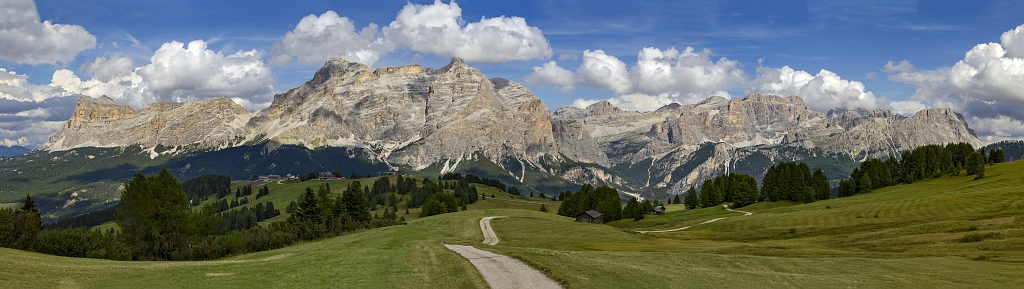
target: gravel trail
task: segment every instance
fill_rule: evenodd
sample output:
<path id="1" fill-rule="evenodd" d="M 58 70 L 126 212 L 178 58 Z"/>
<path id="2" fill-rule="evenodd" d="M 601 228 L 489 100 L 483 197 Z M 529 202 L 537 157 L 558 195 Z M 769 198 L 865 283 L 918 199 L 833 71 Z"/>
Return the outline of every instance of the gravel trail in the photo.
<path id="1" fill-rule="evenodd" d="M 652 233 L 674 232 L 677 231 L 686 230 L 692 226 L 686 226 L 686 227 L 664 230 L 637 231 L 636 232 L 641 234 Z M 743 216 L 749 216 L 755 213 L 749 212 L 730 209 L 727 205 L 723 205 L 724 209 L 728 211 L 745 214 Z M 718 221 L 727 218 L 723 217 L 709 220 L 701 223 L 702 224 L 706 224 Z"/>
<path id="2" fill-rule="evenodd" d="M 498 289 L 526 288 L 553 289 L 558 289 L 562 287 L 539 271 L 516 259 L 486 251 L 470 246 L 444 244 L 447 248 L 459 254 L 470 261 L 479 271 L 491 288 Z M 484 238 L 483 244 L 494 245 L 500 241 L 490 226 L 490 220 L 502 217 L 485 217 L 480 220 L 480 225 Z"/>

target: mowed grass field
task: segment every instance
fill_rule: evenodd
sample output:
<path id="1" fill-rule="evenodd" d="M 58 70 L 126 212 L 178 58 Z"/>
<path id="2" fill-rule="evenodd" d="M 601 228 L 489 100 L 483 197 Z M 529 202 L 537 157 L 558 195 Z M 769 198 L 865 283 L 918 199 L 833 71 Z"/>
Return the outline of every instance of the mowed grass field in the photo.
<path id="1" fill-rule="evenodd" d="M 1018 288 L 1024 280 L 1024 207 L 1024 162 L 987 166 L 987 178 L 949 177 L 880 189 L 868 194 L 807 204 L 761 203 L 740 209 L 756 213 L 748 217 L 719 207 L 693 210 L 674 208 L 664 215 L 650 216 L 641 221 L 624 220 L 605 225 L 576 223 L 573 219 L 556 215 L 557 202 L 518 198 L 497 194 L 460 212 L 410 220 L 407 225 L 370 230 L 280 249 L 206 262 L 123 262 L 57 257 L 0 248 L 0 287 L 11 288 L 238 287 L 307 288 L 337 287 L 352 288 L 487 288 L 486 284 L 468 261 L 442 247 L 444 243 L 472 245 L 522 260 L 569 288 Z M 482 245 L 478 222 L 483 216 L 508 216 L 491 222 L 501 241 L 497 246 Z M 670 229 L 691 225 L 689 230 L 666 233 L 636 234 L 635 230 Z M 538 203 L 548 204 L 549 213 L 540 213 Z M 708 220 L 725 217 L 717 222 L 700 224 Z"/>

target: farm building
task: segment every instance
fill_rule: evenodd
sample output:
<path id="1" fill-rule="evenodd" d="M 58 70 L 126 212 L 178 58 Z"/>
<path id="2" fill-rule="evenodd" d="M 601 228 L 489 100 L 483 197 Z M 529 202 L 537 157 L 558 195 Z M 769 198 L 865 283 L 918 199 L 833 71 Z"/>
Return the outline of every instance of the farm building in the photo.
<path id="1" fill-rule="evenodd" d="M 596 211 L 592 210 L 588 210 L 577 215 L 576 216 L 576 221 L 584 223 L 602 223 L 602 214 Z"/>

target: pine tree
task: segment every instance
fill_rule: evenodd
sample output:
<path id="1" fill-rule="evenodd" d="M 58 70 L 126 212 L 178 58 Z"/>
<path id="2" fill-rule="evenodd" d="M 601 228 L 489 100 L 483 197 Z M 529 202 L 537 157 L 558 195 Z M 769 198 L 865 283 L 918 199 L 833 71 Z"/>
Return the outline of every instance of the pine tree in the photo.
<path id="1" fill-rule="evenodd" d="M 675 204 L 681 204 L 681 200 L 679 196 L 679 194 L 676 194 L 672 202 L 670 203 Z"/>
<path id="2" fill-rule="evenodd" d="M 862 174 L 862 175 L 858 182 L 857 181 L 858 187 L 858 193 L 867 193 L 871 192 L 872 188 L 871 178 L 866 174 Z"/>
<path id="3" fill-rule="evenodd" d="M 696 208 L 700 207 L 700 201 L 698 197 L 697 193 L 694 187 L 691 186 L 688 190 L 684 199 L 684 204 L 687 209 L 696 209 Z"/>
<path id="4" fill-rule="evenodd" d="M 23 205 L 20 209 L 21 211 L 30 212 L 37 214 L 39 213 L 33 199 L 27 194 Z"/>
<path id="5" fill-rule="evenodd" d="M 345 214 L 347 214 L 350 220 L 357 222 L 365 222 L 370 220 L 369 210 L 367 205 L 367 201 L 364 194 L 363 190 L 360 190 L 361 184 L 357 181 L 351 182 L 343 193 L 341 201 L 344 205 Z"/>
<path id="6" fill-rule="evenodd" d="M 643 209 L 640 204 L 635 197 L 631 197 L 622 211 L 623 217 L 628 218 L 633 218 L 634 221 L 638 221 L 644 219 L 644 214 Z"/>
<path id="7" fill-rule="evenodd" d="M 968 156 L 966 163 L 966 171 L 968 175 L 975 175 L 979 173 L 983 173 L 984 169 L 985 162 L 984 157 L 979 153 L 975 152 Z"/>

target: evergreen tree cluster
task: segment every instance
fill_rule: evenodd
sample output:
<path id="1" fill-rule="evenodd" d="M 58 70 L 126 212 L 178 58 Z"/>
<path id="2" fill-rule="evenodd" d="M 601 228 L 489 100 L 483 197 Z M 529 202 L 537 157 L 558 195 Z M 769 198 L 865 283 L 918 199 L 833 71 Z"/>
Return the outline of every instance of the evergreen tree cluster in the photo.
<path id="1" fill-rule="evenodd" d="M 185 181 L 181 187 L 183 191 L 192 205 L 198 204 L 212 196 L 219 199 L 227 196 L 230 192 L 231 179 L 226 175 L 207 174 Z"/>
<path id="2" fill-rule="evenodd" d="M 455 196 L 443 193 L 439 193 L 431 196 L 426 200 L 422 207 L 421 213 L 420 217 L 425 217 L 459 211 L 460 207 L 459 200 Z"/>
<path id="3" fill-rule="evenodd" d="M 438 180 L 453 180 L 457 181 L 464 180 L 469 183 L 473 183 L 485 185 L 493 187 L 505 192 L 507 191 L 507 187 L 504 183 L 497 179 L 493 179 L 484 177 L 480 177 L 470 174 L 463 175 L 458 173 L 448 173 L 441 176 Z"/>
<path id="4" fill-rule="evenodd" d="M 770 201 L 790 201 L 804 203 L 814 202 L 816 200 L 822 200 L 831 198 L 831 186 L 827 178 L 821 170 L 817 170 L 812 173 L 809 166 L 805 163 L 787 162 L 782 162 L 769 168 L 766 172 L 762 180 L 762 188 L 760 194 L 760 198 Z"/>
<path id="5" fill-rule="evenodd" d="M 56 222 L 44 225 L 43 226 L 43 230 L 49 230 L 82 227 L 86 227 L 86 228 L 100 225 L 114 220 L 116 215 L 116 211 L 121 206 L 119 204 L 112 207 L 105 209 L 84 214 L 60 220 Z"/>
<path id="6" fill-rule="evenodd" d="M 13 209 L 5 208 L 0 209 L 0 244 L 4 247 L 28 250 L 32 249 L 40 230 L 41 218 L 32 198 L 27 195 L 23 206 L 17 210 Z"/>
<path id="7" fill-rule="evenodd" d="M 664 206 L 659 200 L 650 201 L 652 200 L 646 199 L 641 202 L 635 197 L 631 197 L 624 208 L 622 210 L 622 219 L 631 218 L 635 221 L 638 221 L 644 219 L 646 214 L 653 212 L 653 209 L 658 206 Z"/>
<path id="8" fill-rule="evenodd" d="M 422 182 L 422 186 L 417 189 L 412 190 L 410 195 L 410 199 L 408 203 L 408 207 L 413 208 L 417 208 L 423 206 L 426 200 L 432 195 L 442 193 L 443 189 L 441 185 L 428 178 L 424 178 Z M 406 182 L 413 179 L 409 178 Z M 414 179 L 412 184 L 415 184 Z"/>
<path id="9" fill-rule="evenodd" d="M 959 175 L 963 170 L 969 175 L 976 175 L 978 179 L 984 176 L 984 166 L 987 159 L 984 152 L 976 152 L 970 143 L 952 143 L 944 146 L 940 145 L 928 145 L 902 152 L 899 159 L 892 157 L 884 161 L 872 158 L 862 162 L 859 167 L 854 169 L 849 179 L 840 181 L 837 191 L 838 196 L 843 197 L 870 192 L 875 189 L 900 184 L 908 184 L 921 180 L 940 177 L 946 175 Z"/>
<path id="10" fill-rule="evenodd" d="M 988 162 L 990 164 L 1002 163 L 1006 161 L 1006 156 L 1004 150 L 1001 148 L 996 148 L 989 153 Z"/>
<path id="11" fill-rule="evenodd" d="M 617 189 L 604 185 L 595 188 L 592 184 L 584 184 L 576 193 L 567 192 L 562 195 L 564 197 L 558 211 L 558 215 L 573 217 L 587 210 L 594 210 L 602 214 L 602 218 L 606 222 L 622 219 L 622 208 Z"/>
<path id="12" fill-rule="evenodd" d="M 252 189 L 251 185 L 246 185 L 248 186 L 241 186 L 237 188 L 236 187 L 235 197 L 236 199 L 252 195 Z"/>
<path id="13" fill-rule="evenodd" d="M 234 210 L 218 214 L 223 218 L 224 222 L 220 231 L 222 233 L 226 233 L 232 231 L 242 231 L 250 229 L 257 226 L 259 222 L 272 218 L 281 214 L 279 210 L 275 209 L 272 202 L 258 203 L 252 208 L 244 207 L 238 210 Z"/>
<path id="14" fill-rule="evenodd" d="M 726 202 L 733 202 L 735 207 L 740 207 L 748 205 L 758 201 L 757 189 L 757 184 L 756 179 L 748 175 L 729 173 L 730 174 L 721 175 L 711 179 L 705 180 L 700 188 L 700 194 L 692 187 L 688 190 L 687 194 L 682 203 L 689 209 L 701 207 L 714 207 Z"/>
<path id="15" fill-rule="evenodd" d="M 67 229 L 40 230 L 40 219 L 32 198 L 26 198 L 25 206 L 18 210 L 0 209 L 0 245 L 8 247 L 64 256 L 114 259 L 119 260 L 202 260 L 218 258 L 228 255 L 274 249 L 289 245 L 295 242 L 340 234 L 347 231 L 400 224 L 403 220 L 396 220 L 396 210 L 386 210 L 383 217 L 370 217 L 364 191 L 358 182 L 353 182 L 340 196 L 332 195 L 328 186 L 324 185 L 315 193 L 309 188 L 294 206 L 292 216 L 286 221 L 278 221 L 265 226 L 256 226 L 259 222 L 281 214 L 270 202 L 221 213 L 219 208 L 210 203 L 200 208 L 192 208 L 178 180 L 165 169 L 156 175 L 146 176 L 137 173 L 122 192 L 121 204 L 116 207 L 114 219 L 121 231 L 93 231 L 83 227 Z M 246 203 L 249 197 L 244 197 L 234 203 Z M 217 202 L 217 206 L 232 206 L 224 202 Z M 86 221 L 68 222 L 80 225 Z M 270 191 L 260 189 L 265 196 Z"/>

